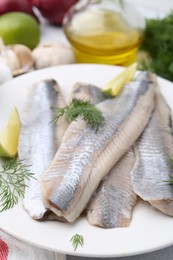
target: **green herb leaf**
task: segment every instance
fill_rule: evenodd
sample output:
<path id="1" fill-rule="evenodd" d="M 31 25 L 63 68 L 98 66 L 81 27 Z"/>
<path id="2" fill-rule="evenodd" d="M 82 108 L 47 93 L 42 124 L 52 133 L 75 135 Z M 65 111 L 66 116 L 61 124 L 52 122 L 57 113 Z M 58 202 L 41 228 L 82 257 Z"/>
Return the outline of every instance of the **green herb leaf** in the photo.
<path id="1" fill-rule="evenodd" d="M 56 113 L 54 120 L 55 122 L 59 120 L 63 115 L 68 123 L 70 123 L 75 120 L 76 120 L 77 117 L 80 116 L 87 122 L 87 124 L 97 131 L 98 131 L 99 128 L 103 126 L 104 120 L 104 118 L 102 114 L 95 106 L 90 103 L 90 101 L 86 101 L 78 99 L 73 99 L 70 104 L 70 105 L 63 108 L 59 108 L 59 107 L 55 109 L 55 113 Z"/>
<path id="2" fill-rule="evenodd" d="M 173 81 L 173 64 L 172 60 L 173 46 L 173 33 L 172 35 L 173 27 L 173 13 L 170 13 L 168 16 L 162 19 L 147 19 L 146 22 L 146 27 L 144 40 L 141 49 L 145 51 L 150 55 L 151 59 L 150 66 L 150 70 L 151 70 L 157 74 L 171 81 Z M 144 69 L 146 67 L 143 63 Z"/>
<path id="3" fill-rule="evenodd" d="M 80 234 L 76 234 L 71 238 L 70 242 L 71 241 L 74 248 L 74 250 L 75 252 L 79 244 L 82 248 L 84 244 L 84 241 L 83 236 L 79 235 Z"/>
<path id="4" fill-rule="evenodd" d="M 24 191 L 26 186 L 24 182 L 25 179 L 34 178 L 32 173 L 29 172 L 28 167 L 21 161 L 15 158 L 11 159 L 3 160 L 2 164 L 2 168 L 0 171 L 0 212 L 1 212 L 8 209 L 13 207 L 14 205 L 18 203 L 19 198 L 24 196 Z"/>
<path id="5" fill-rule="evenodd" d="M 169 184 L 173 185 L 173 177 L 171 177 L 169 181 Z"/>
<path id="6" fill-rule="evenodd" d="M 168 157 L 168 162 L 170 165 L 173 171 L 173 157 L 171 156 Z M 166 182 L 168 184 L 173 185 L 173 176 L 170 176 L 168 180 L 164 180 L 164 182 Z"/>

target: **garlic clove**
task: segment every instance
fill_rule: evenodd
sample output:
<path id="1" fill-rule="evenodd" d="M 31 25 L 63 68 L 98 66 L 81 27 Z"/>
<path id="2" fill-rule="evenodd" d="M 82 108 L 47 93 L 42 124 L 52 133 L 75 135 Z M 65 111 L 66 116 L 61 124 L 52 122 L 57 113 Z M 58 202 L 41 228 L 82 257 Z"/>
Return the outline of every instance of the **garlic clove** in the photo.
<path id="1" fill-rule="evenodd" d="M 13 75 L 16 76 L 25 73 L 29 71 L 33 68 L 34 60 L 32 55 L 32 51 L 27 47 L 23 45 L 19 44 L 15 44 L 13 45 L 9 45 L 9 47 L 16 55 L 18 59 L 20 66 L 14 70 L 13 71 Z"/>
<path id="2" fill-rule="evenodd" d="M 8 66 L 9 66 L 12 71 L 20 68 L 20 64 L 16 55 L 10 48 L 6 47 L 7 48 L 3 48 L 0 52 L 0 64 L 4 64 Z"/>
<path id="3" fill-rule="evenodd" d="M 5 64 L 0 64 L 0 84 L 1 84 L 13 78 L 12 72 L 10 68 L 10 67 Z"/>
<path id="4" fill-rule="evenodd" d="M 74 63 L 75 61 L 74 55 L 72 49 L 69 47 L 62 43 L 44 43 L 35 48 L 32 52 L 32 53 L 34 60 L 34 65 L 36 69 L 39 69 L 54 66 L 66 64 Z"/>
<path id="5" fill-rule="evenodd" d="M 12 69 L 13 76 L 16 76 L 25 73 L 29 71 L 33 68 L 34 60 L 32 56 L 32 51 L 27 47 L 23 45 L 17 44 L 13 44 L 15 45 L 0 46 L 0 64 L 5 64 L 10 67 L 11 71 Z"/>

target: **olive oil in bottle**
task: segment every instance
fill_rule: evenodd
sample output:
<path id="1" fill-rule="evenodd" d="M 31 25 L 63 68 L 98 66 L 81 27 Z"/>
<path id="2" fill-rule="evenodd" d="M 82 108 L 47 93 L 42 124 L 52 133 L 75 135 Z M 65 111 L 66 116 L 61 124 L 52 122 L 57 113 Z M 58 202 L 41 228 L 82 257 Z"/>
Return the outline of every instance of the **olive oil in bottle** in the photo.
<path id="1" fill-rule="evenodd" d="M 68 13 L 65 19 L 64 26 L 64 30 L 68 40 L 71 44 L 75 54 L 77 62 L 82 63 L 95 63 L 123 65 L 125 66 L 130 64 L 134 62 L 136 58 L 136 54 L 142 41 L 143 35 L 143 28 L 138 28 L 134 26 L 134 18 L 132 18 L 133 25 L 132 23 L 131 25 L 125 17 L 127 10 L 123 13 L 122 5 L 117 8 L 113 7 L 115 6 L 111 4 L 116 2 L 116 7 L 118 1 L 110 0 L 111 6 L 108 5 L 109 0 L 104 0 L 108 4 L 103 5 L 104 1 L 89 1 L 90 3 L 87 7 L 81 11 L 75 12 L 70 21 L 68 18 Z M 129 16 L 127 13 L 127 19 Z"/>

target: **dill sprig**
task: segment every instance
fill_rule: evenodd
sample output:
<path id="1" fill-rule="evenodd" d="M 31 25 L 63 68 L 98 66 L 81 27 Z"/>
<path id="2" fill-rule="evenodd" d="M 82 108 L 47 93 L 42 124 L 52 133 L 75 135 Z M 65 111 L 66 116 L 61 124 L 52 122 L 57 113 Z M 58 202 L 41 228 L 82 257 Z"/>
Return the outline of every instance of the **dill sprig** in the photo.
<path id="1" fill-rule="evenodd" d="M 80 234 L 76 234 L 71 238 L 70 242 L 71 241 L 74 248 L 74 250 L 75 252 L 79 244 L 82 248 L 84 244 L 84 240 L 83 236 L 79 235 Z"/>
<path id="2" fill-rule="evenodd" d="M 173 177 L 170 177 L 169 184 L 172 185 L 173 185 Z"/>
<path id="3" fill-rule="evenodd" d="M 26 185 L 24 182 L 25 179 L 30 179 L 31 177 L 34 178 L 33 173 L 30 173 L 27 166 L 21 161 L 16 158 L 12 158 L 14 159 L 8 159 L 2 162 L 2 168 L 0 171 L 0 212 L 1 212 L 8 209 L 13 207 L 14 205 L 18 203 L 19 198 L 24 196 L 24 192 Z"/>
<path id="4" fill-rule="evenodd" d="M 168 161 L 173 171 L 173 158 L 171 155 L 169 158 L 168 156 Z M 173 185 L 173 176 L 170 176 L 170 179 L 165 181 L 166 182 L 171 185 Z"/>
<path id="5" fill-rule="evenodd" d="M 90 127 L 96 130 L 96 132 L 97 132 L 99 128 L 103 126 L 104 120 L 104 118 L 102 114 L 90 101 L 86 100 L 77 99 L 73 99 L 70 103 L 69 106 L 62 108 L 59 107 L 55 109 L 55 115 L 54 122 L 57 122 L 60 118 L 64 116 L 66 121 L 69 123 L 70 123 L 75 120 L 76 120 L 77 117 L 80 116 L 84 119 Z"/>

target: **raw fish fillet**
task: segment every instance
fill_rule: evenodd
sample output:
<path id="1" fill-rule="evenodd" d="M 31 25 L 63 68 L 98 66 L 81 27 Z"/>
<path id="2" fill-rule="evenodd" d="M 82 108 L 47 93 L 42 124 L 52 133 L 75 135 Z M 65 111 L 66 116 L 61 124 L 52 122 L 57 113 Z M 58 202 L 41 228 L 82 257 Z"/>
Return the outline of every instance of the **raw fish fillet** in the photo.
<path id="1" fill-rule="evenodd" d="M 39 82 L 31 87 L 28 95 L 23 113 L 21 115 L 21 125 L 22 123 L 21 131 L 19 139 L 19 146 L 18 148 L 19 158 L 24 161 L 25 164 L 30 166 L 30 170 L 34 175 L 35 179 L 26 180 L 27 187 L 26 187 L 23 201 L 23 205 L 28 214 L 33 218 L 39 220 L 44 218 L 51 212 L 47 209 L 46 209 L 42 201 L 42 193 L 40 187 L 40 176 L 46 169 L 49 165 L 51 161 L 54 157 L 60 143 L 60 139 L 62 138 L 62 131 L 65 131 L 67 125 L 59 126 L 55 127 L 55 125 L 52 121 L 54 118 L 54 112 L 52 108 L 58 105 L 63 107 L 65 104 L 63 98 L 58 85 L 54 80 L 45 80 Z M 61 132 L 56 129 L 61 127 Z M 65 128 L 62 130 L 63 126 Z"/>
<path id="2" fill-rule="evenodd" d="M 132 216 L 133 207 L 136 205 L 137 196 L 134 192 L 131 182 L 131 176 L 130 174 L 134 166 L 135 162 L 135 154 L 132 148 L 126 153 L 125 153 L 101 182 L 99 186 L 87 207 L 87 218 L 90 224 L 101 227 L 106 228 L 126 227 L 129 226 Z"/>
<path id="3" fill-rule="evenodd" d="M 143 200 L 148 201 L 156 208 L 168 215 L 173 216 L 173 187 L 167 182 L 173 174 L 173 170 L 172 166 L 170 162 L 170 158 L 173 154 L 173 121 L 172 112 L 165 101 L 163 97 L 159 91 L 157 91 L 156 98 L 156 104 L 154 112 L 152 117 L 149 123 L 138 142 L 136 147 L 138 154 L 138 163 L 136 167 L 132 173 L 131 177 L 134 190 Z"/>
<path id="4" fill-rule="evenodd" d="M 107 99 L 96 106 L 102 112 L 105 119 L 104 126 L 96 132 L 92 129 L 80 118 L 70 124 L 63 138 L 62 143 L 49 167 L 42 176 L 41 185 L 45 206 L 52 210 L 56 214 L 65 218 L 67 221 L 72 222 L 81 214 L 102 179 L 111 169 L 126 151 L 130 148 L 140 135 L 146 126 L 151 115 L 154 105 L 155 87 L 154 76 L 147 72 L 142 72 L 138 78 L 138 80 L 128 84 L 117 98 Z"/>

